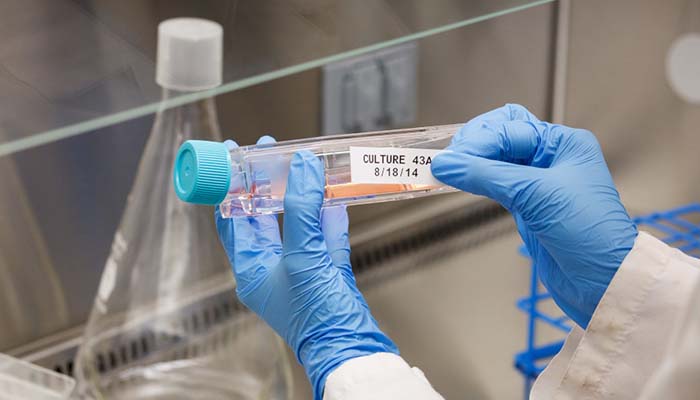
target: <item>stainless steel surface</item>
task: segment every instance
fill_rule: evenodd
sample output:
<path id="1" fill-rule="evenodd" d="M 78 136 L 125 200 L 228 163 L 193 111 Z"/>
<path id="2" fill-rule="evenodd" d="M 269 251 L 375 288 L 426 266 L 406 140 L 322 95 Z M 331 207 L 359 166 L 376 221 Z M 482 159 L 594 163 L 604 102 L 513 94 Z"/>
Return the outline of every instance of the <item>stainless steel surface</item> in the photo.
<path id="1" fill-rule="evenodd" d="M 80 137 L 31 150 L 2 160 L 0 171 L 6 190 L 0 193 L 3 241 L 0 304 L 0 326 L 6 327 L 0 333 L 0 347 L 49 365 L 69 358 L 79 330 L 69 331 L 85 319 L 151 120 L 144 118 Z M 688 27 L 681 22 L 685 1 L 623 0 L 618 1 L 590 0 L 570 3 L 569 37 L 557 46 L 568 45 L 564 123 L 593 130 L 599 137 L 624 200 L 634 213 L 696 201 L 700 195 L 695 158 L 700 139 L 695 130 L 700 122 L 700 110 L 677 99 L 664 80 L 664 58 L 671 41 Z M 410 264 L 398 257 L 380 268 L 402 272 L 365 288 L 369 303 L 383 327 L 395 338 L 408 360 L 421 368 L 446 398 L 519 398 L 521 381 L 511 368 L 511 355 L 523 346 L 525 321 L 515 310 L 512 301 L 526 290 L 527 266 L 515 253 L 518 235 L 512 234 L 460 252 L 448 252 L 441 260 L 409 270 Z M 522 102 L 543 118 L 550 117 L 552 70 L 555 18 L 552 7 L 545 6 L 420 41 L 417 125 L 457 122 L 506 102 Z M 250 144 L 261 134 L 270 133 L 285 139 L 316 135 L 320 132 L 320 71 L 313 70 L 218 97 L 223 130 L 242 144 Z M 385 237 L 432 214 L 430 202 L 415 201 L 351 209 L 353 246 Z M 120 33 L 130 43 L 146 43 L 154 22 L 135 5 L 110 6 L 102 2 L 94 11 L 105 18 L 106 24 L 118 31 L 119 18 L 142 18 L 141 29 Z M 132 93 L 116 82 L 101 90 L 115 91 L 115 104 L 129 100 Z M 422 13 L 431 12 L 429 5 L 400 14 L 408 23 L 419 23 Z M 307 385 L 297 368 L 299 399 L 308 397 Z M 44 107 L 33 107 L 40 120 L 52 114 Z M 446 200 L 471 204 L 465 196 Z M 412 264 L 423 264 L 421 257 L 411 257 Z M 17 107 L 11 96 L 5 103 Z M 118 8 L 122 14 L 108 11 L 110 7 Z"/>
<path id="2" fill-rule="evenodd" d="M 519 399 L 522 395 L 522 380 L 512 365 L 512 355 L 523 347 L 525 319 L 513 306 L 515 298 L 526 293 L 526 284 L 529 272 L 526 261 L 509 249 L 515 249 L 520 241 L 518 235 L 513 231 L 508 235 L 484 243 L 480 246 L 451 253 L 426 267 L 418 269 L 365 292 L 369 305 L 384 330 L 394 339 L 409 363 L 419 367 L 434 386 L 446 399 Z"/>
<path id="3" fill-rule="evenodd" d="M 513 237 L 513 222 L 501 207 L 490 201 L 471 198 L 442 200 L 442 210 L 450 213 L 440 215 L 435 211 L 416 214 L 410 229 L 390 232 L 384 231 L 370 240 L 357 244 L 353 251 L 353 265 L 358 275 L 358 284 L 365 293 L 377 293 L 394 285 L 395 280 L 405 281 L 407 276 L 422 275 L 461 254 L 468 254 L 505 236 Z M 108 377 L 127 366 L 137 365 L 144 360 L 156 357 L 163 360 L 178 354 L 203 354 L 216 350 L 223 341 L 240 341 L 241 324 L 256 316 L 241 312 L 241 305 L 234 296 L 230 281 L 213 286 L 188 302 L 188 306 L 171 315 L 164 315 L 154 319 L 146 318 L 131 326 L 127 337 L 114 335 L 113 344 L 108 337 L 96 358 L 100 370 Z M 76 351 L 80 343 L 79 329 L 61 337 L 16 350 L 14 355 L 50 369 L 69 374 L 73 371 Z M 177 336 L 158 334 L 158 326 L 183 326 L 187 331 L 197 333 L 199 340 L 192 342 L 179 340 Z M 305 399 L 311 396 L 303 371 L 296 363 L 293 372 L 296 382 L 295 399 Z M 476 393 L 475 382 L 461 381 L 469 384 L 456 387 L 448 385 L 440 389 Z M 411 291 L 393 294 L 388 299 L 408 305 Z M 406 340 L 406 332 L 393 332 L 401 340 Z M 506 261 L 516 257 L 514 253 L 505 253 Z M 508 261 L 501 263 L 501 269 L 507 268 Z M 434 369 L 434 374 L 441 374 L 441 369 Z M 413 346 L 409 341 L 402 349 Z M 462 363 L 461 359 L 455 359 L 454 363 Z M 407 323 L 416 322 L 408 318 Z M 508 302 L 507 297 L 500 302 Z"/>
<path id="4" fill-rule="evenodd" d="M 589 0 L 571 2 L 571 12 L 566 109 L 564 121 L 568 124 L 592 130 L 598 137 L 624 201 L 633 212 L 642 212 L 671 207 L 700 199 L 700 189 L 697 164 L 697 150 L 700 146 L 698 127 L 700 123 L 700 107 L 685 103 L 674 95 L 665 78 L 664 65 L 667 52 L 674 38 L 691 28 L 700 32 L 700 21 L 697 15 L 686 15 L 687 6 L 698 0 L 642 1 L 629 0 L 619 1 Z"/>
<path id="5" fill-rule="evenodd" d="M 3 158 L 15 165 L 17 180 L 25 190 L 28 213 L 36 223 L 15 222 L 1 229 L 29 244 L 32 230 L 43 240 L 49 272 L 24 266 L 23 256 L 36 253 L 27 251 L 5 261 L 12 267 L 3 269 L 3 282 L 28 282 L 53 282 L 51 289 L 25 290 L 2 303 L 13 304 L 13 313 L 0 314 L 0 323 L 23 328 L 17 332 L 5 330 L 0 338 L 0 351 L 12 349 L 83 324 L 90 306 L 115 231 L 152 118 L 142 118 Z M 552 6 L 543 6 L 421 40 L 417 125 L 457 122 L 508 101 L 525 103 L 542 116 L 547 114 L 552 36 Z M 269 133 L 283 139 L 313 136 L 320 133 L 319 70 L 313 70 L 221 96 L 217 100 L 223 133 L 243 144 L 253 143 L 258 136 Z M 189 12 L 207 17 L 217 16 L 216 4 L 178 2 L 161 7 L 149 2 L 147 11 L 143 2 L 113 4 L 85 1 L 68 4 L 55 2 L 46 10 L 40 0 L 29 3 L 7 3 L 4 7 L 22 7 L 32 24 L 48 23 L 37 15 L 52 10 L 79 25 L 85 14 L 74 15 L 75 10 L 94 14 L 99 20 L 82 29 L 114 32 L 103 40 L 114 41 L 119 50 L 103 61 L 117 65 L 148 63 L 155 30 L 155 23 L 159 18 Z M 428 2 L 414 2 L 402 9 L 401 3 L 392 4 L 392 8 L 375 8 L 365 29 L 385 29 L 400 23 L 418 27 L 433 19 L 435 12 L 449 14 L 451 6 L 456 13 L 464 5 L 455 0 L 436 11 Z M 142 75 L 117 74 L 117 81 L 93 89 L 109 93 L 113 103 L 90 102 L 91 91 L 83 91 L 73 96 L 55 94 L 62 99 L 75 98 L 71 104 L 89 105 L 106 109 L 136 101 L 150 93 Z M 378 225 L 400 218 L 404 207 L 430 204 L 415 202 L 355 208 L 352 212 L 353 223 L 358 225 L 373 221 Z M 292 41 L 258 41 L 259 47 L 250 51 L 257 55 L 306 51 L 309 44 L 301 39 Z M 357 30 L 341 30 L 335 36 L 352 41 Z M 299 26 L 275 27 L 276 35 L 298 31 Z M 125 32 L 119 21 L 134 18 L 135 29 Z M 262 27 L 242 24 L 236 28 L 258 32 Z M 79 81 L 64 82 L 63 90 L 81 85 Z M 367 13 L 366 9 L 353 10 L 350 2 L 344 12 Z M 35 107 L 38 116 L 43 118 L 52 113 Z M 247 13 L 255 13 L 255 4 L 246 1 Z M 298 20 L 284 19 L 278 23 L 298 23 Z M 45 43 L 32 51 L 47 51 Z M 21 107 L 33 109 L 33 99 Z M 7 97 L 6 102 L 16 106 L 16 99 Z M 267 17 L 272 10 L 261 4 Z M 51 315 L 37 322 L 36 315 Z M 20 214 L 13 208 L 2 213 Z M 42 74 L 51 75 L 48 67 Z M 274 21 L 262 21 L 269 26 Z"/>
<path id="6" fill-rule="evenodd" d="M 557 10 L 554 69 L 552 84 L 552 95 L 551 122 L 558 123 L 563 123 L 564 115 L 566 108 L 566 92 L 570 35 L 571 5 L 571 0 L 559 0 L 557 3 Z"/>
<path id="7" fill-rule="evenodd" d="M 676 98 L 664 80 L 664 57 L 673 38 L 688 29 L 683 12 L 686 1 L 626 0 L 589 0 L 570 2 L 568 40 L 556 42 L 558 47 L 568 47 L 563 122 L 594 131 L 598 136 L 623 197 L 632 212 L 646 211 L 699 200 L 696 154 L 700 139 L 696 131 L 700 121 L 700 109 Z M 366 297 L 381 324 L 398 343 L 405 358 L 425 371 L 428 377 L 447 398 L 520 398 L 521 380 L 511 367 L 511 355 L 524 345 L 525 322 L 513 305 L 515 299 L 526 291 L 527 264 L 514 253 L 519 241 L 515 232 L 461 252 L 451 252 L 438 261 L 366 289 Z M 30 326 L 29 330 L 0 339 L 0 349 L 46 337 L 46 341 L 22 349 L 40 359 L 34 351 L 58 342 L 58 351 L 67 351 L 67 342 L 50 340 L 49 334 L 81 322 L 90 303 L 150 121 L 146 118 L 93 134 L 19 154 L 14 157 L 17 179 L 26 192 L 32 217 L 12 216 L 35 221 L 36 230 L 46 245 L 50 265 L 62 287 L 69 320 L 51 328 Z M 544 6 L 420 41 L 418 125 L 457 122 L 506 102 L 521 102 L 543 118 L 553 117 L 547 110 L 558 103 L 549 97 L 553 77 L 554 7 Z M 319 71 L 313 70 L 232 93 L 218 99 L 223 130 L 243 144 L 252 143 L 260 134 L 271 133 L 281 138 L 295 138 L 319 134 Z M 353 245 L 387 236 L 406 225 L 418 223 L 421 211 L 431 217 L 430 203 L 417 201 L 351 209 Z M 30 303 L 15 300 L 21 309 L 12 314 L 28 319 L 39 310 L 50 314 L 59 309 L 47 293 L 31 293 L 38 298 Z M 126 5 L 118 7 L 123 13 L 105 12 L 111 7 L 103 3 L 95 12 L 104 12 L 109 26 L 119 27 L 119 16 L 144 17 Z M 426 1 L 425 6 L 401 12 L 401 20 L 419 25 L 423 13 L 450 12 L 449 7 L 434 11 Z M 15 266 L 3 278 L 11 282 L 37 280 L 36 273 Z M 146 21 L 138 31 L 121 33 L 132 43 L 142 40 L 152 27 Z M 297 368 L 299 399 L 308 398 L 308 386 Z M 22 222 L 12 227 L 18 237 L 29 237 Z M 282 47 L 273 43 L 259 51 L 275 51 Z M 390 261 L 399 270 L 407 267 L 402 260 Z M 455 202 L 472 201 L 455 196 Z"/>

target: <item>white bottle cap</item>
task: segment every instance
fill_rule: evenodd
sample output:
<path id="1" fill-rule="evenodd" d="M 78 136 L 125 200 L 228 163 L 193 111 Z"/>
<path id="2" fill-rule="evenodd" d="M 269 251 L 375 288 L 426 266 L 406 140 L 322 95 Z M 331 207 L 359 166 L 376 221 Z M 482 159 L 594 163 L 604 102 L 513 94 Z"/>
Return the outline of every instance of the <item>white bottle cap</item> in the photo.
<path id="1" fill-rule="evenodd" d="M 175 18 L 160 22 L 158 29 L 158 40 L 157 59 L 156 82 L 164 88 L 184 91 L 194 91 L 208 89 L 221 85 L 222 79 L 222 52 L 223 30 L 220 24 L 209 20 L 194 18 Z"/>

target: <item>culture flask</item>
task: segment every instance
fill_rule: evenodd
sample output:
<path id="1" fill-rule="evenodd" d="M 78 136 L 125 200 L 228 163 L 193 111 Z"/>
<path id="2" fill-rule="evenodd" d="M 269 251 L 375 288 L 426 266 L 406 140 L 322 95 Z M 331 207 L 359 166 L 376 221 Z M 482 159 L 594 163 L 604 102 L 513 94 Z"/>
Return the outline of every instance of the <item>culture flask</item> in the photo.
<path id="1" fill-rule="evenodd" d="M 218 204 L 224 217 L 278 213 L 283 212 L 283 200 L 291 159 L 294 153 L 303 150 L 312 152 L 323 162 L 325 175 L 325 188 L 324 205 L 372 203 L 406 199 L 455 191 L 437 180 L 430 173 L 432 158 L 449 145 L 452 138 L 462 124 L 446 125 L 295 140 L 272 144 L 237 147 L 218 142 L 191 140 L 182 144 L 175 161 L 173 183 L 179 198 L 187 202 L 199 204 Z"/>

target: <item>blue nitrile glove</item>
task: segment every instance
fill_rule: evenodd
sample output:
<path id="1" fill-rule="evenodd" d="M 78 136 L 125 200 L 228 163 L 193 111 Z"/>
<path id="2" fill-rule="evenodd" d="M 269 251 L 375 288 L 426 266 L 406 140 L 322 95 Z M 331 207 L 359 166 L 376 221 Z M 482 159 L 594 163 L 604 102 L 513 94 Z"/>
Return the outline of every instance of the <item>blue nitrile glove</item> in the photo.
<path id="1" fill-rule="evenodd" d="M 321 399 L 327 376 L 337 367 L 349 359 L 381 352 L 399 353 L 397 347 L 379 328 L 356 285 L 350 262 L 350 251 L 348 235 L 348 216 L 344 207 L 321 208 L 324 194 L 324 175 L 322 162 L 310 152 L 300 152 L 293 156 L 284 202 L 284 243 L 281 239 L 276 215 L 223 219 L 216 208 L 216 223 L 220 238 L 232 265 L 237 282 L 237 292 L 241 301 L 270 325 L 290 346 L 305 369 L 313 388 L 315 399 Z M 275 140 L 264 136 L 258 143 L 268 143 Z"/>
<path id="2" fill-rule="evenodd" d="M 579 325 L 585 328 L 614 275 L 633 245 L 638 232 L 622 204 L 609 172 L 599 145 L 593 134 L 587 131 L 540 121 L 521 105 L 507 105 L 470 120 L 455 136 L 447 151 L 436 156 L 432 164 L 432 173 L 441 181 L 462 190 L 494 199 L 514 214 L 518 229 L 538 269 L 541 280 L 561 309 Z"/>

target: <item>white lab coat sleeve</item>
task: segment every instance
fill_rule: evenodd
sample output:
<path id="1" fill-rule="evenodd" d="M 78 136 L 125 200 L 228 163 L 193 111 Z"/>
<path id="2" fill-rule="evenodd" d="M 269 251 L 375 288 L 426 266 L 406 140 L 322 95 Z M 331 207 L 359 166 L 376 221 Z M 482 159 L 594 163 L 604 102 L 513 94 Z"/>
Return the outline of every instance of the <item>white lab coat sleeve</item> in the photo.
<path id="1" fill-rule="evenodd" d="M 665 358 L 643 391 L 642 400 L 670 399 L 677 400 L 697 400 L 700 392 L 700 341 L 700 282 L 696 286 L 692 299 L 687 306 L 681 324 L 678 325 L 670 346 Z"/>
<path id="2" fill-rule="evenodd" d="M 671 399 L 676 400 L 697 400 L 700 392 L 700 350 L 700 284 L 695 286 L 695 293 L 690 303 L 684 313 L 683 322 L 677 328 L 665 359 L 654 375 L 645 386 L 641 400 Z"/>
<path id="3" fill-rule="evenodd" d="M 324 400 L 382 400 L 391 399 L 414 400 L 444 400 L 441 396 L 435 391 L 419 369 L 410 367 L 401 357 L 391 353 L 379 353 L 371 355 L 352 359 L 344 363 L 328 376 L 325 387 Z"/>
<path id="4" fill-rule="evenodd" d="M 700 261 L 672 248 L 650 235 L 640 231 L 633 248 L 624 260 L 594 313 L 586 331 L 576 327 L 569 336 L 561 352 L 553 359 L 534 385 L 530 398 L 534 400 L 603 399 L 637 399 L 642 395 L 645 385 L 662 363 L 668 350 L 674 328 L 680 324 L 700 275 Z"/>

